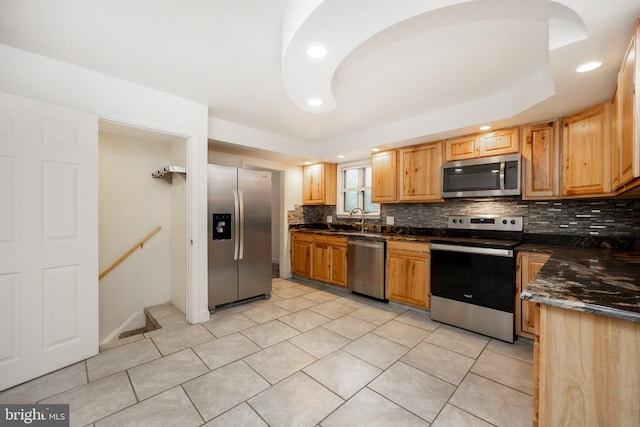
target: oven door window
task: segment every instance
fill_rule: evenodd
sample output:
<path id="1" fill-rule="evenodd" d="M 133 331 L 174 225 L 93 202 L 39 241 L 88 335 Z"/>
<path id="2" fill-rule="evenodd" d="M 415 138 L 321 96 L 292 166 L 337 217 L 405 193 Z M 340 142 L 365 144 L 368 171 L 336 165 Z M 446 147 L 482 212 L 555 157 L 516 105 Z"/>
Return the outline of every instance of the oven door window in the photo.
<path id="1" fill-rule="evenodd" d="M 511 313 L 514 312 L 515 262 L 513 257 L 507 257 L 440 250 L 431 250 L 431 291 L 433 295 Z"/>
<path id="2" fill-rule="evenodd" d="M 448 167 L 444 169 L 443 176 L 444 181 L 442 189 L 446 192 L 474 191 L 487 190 L 498 190 L 501 188 L 500 183 L 500 170 L 501 162 L 459 167 Z"/>

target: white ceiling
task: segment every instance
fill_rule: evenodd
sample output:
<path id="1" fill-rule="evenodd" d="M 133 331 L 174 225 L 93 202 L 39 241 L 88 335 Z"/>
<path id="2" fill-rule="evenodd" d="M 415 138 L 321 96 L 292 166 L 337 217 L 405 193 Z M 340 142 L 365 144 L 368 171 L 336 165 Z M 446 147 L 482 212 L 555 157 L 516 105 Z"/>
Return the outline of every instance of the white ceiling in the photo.
<path id="1" fill-rule="evenodd" d="M 639 0 L 517 0 L 290 0 L 219 0 L 0 0 L 0 43 L 74 64 L 206 104 L 212 117 L 310 144 L 312 157 L 336 161 L 335 155 L 357 156 L 373 145 L 391 146 L 474 132 L 480 124 L 489 123 L 498 128 L 562 116 L 612 97 L 618 68 L 640 9 Z M 306 93 L 320 92 L 335 100 L 335 108 L 319 113 L 300 103 Z M 310 64 L 301 48 L 311 41 L 323 42 L 330 50 L 324 61 Z M 603 61 L 603 67 L 588 74 L 576 74 L 575 67 L 594 58 Z"/>

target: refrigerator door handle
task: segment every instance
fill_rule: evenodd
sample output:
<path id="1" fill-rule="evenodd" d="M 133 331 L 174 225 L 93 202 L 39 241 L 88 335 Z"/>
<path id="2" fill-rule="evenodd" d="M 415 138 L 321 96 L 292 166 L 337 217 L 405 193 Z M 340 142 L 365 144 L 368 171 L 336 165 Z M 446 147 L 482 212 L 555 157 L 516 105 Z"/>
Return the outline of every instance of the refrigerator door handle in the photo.
<path id="1" fill-rule="evenodd" d="M 234 216 L 234 260 L 238 260 L 239 252 L 239 246 L 240 225 L 239 221 L 240 215 L 239 194 L 237 189 L 233 189 Z"/>
<path id="2" fill-rule="evenodd" d="M 239 224 L 240 222 L 239 247 L 239 254 L 238 259 L 242 260 L 244 257 L 244 248 L 245 226 L 244 219 L 245 215 L 244 206 L 244 195 L 242 190 L 239 190 L 239 201 L 240 219 Z"/>

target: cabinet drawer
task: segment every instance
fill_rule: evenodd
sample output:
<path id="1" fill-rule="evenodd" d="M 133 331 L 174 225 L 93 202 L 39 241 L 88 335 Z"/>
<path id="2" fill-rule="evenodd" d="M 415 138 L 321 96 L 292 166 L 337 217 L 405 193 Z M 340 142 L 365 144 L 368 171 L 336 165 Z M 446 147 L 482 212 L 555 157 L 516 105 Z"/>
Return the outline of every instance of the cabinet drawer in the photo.
<path id="1" fill-rule="evenodd" d="M 314 235 L 310 233 L 292 232 L 291 235 L 291 240 L 307 242 L 313 242 L 314 238 Z"/>
<path id="2" fill-rule="evenodd" d="M 313 239 L 314 242 L 333 246 L 342 246 L 347 247 L 347 236 L 332 236 L 326 235 L 316 234 Z"/>
<path id="3" fill-rule="evenodd" d="M 400 251 L 419 252 L 425 254 L 430 254 L 430 244 L 427 242 L 400 241 L 399 241 L 387 241 L 387 251 Z"/>

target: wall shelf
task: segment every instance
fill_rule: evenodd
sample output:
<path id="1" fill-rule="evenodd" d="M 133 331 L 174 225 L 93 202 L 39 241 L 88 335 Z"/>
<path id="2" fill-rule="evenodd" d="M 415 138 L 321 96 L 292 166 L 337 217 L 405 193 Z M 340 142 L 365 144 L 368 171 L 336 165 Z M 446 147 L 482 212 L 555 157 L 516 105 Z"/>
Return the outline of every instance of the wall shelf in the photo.
<path id="1" fill-rule="evenodd" d="M 156 171 L 151 174 L 153 178 L 163 179 L 169 183 L 172 183 L 173 178 L 174 174 L 182 174 L 186 177 L 186 167 L 170 165 Z"/>

